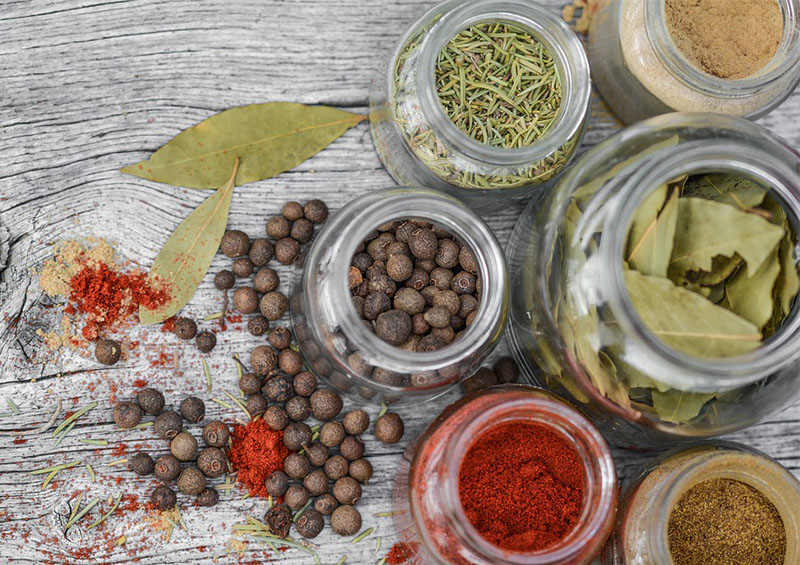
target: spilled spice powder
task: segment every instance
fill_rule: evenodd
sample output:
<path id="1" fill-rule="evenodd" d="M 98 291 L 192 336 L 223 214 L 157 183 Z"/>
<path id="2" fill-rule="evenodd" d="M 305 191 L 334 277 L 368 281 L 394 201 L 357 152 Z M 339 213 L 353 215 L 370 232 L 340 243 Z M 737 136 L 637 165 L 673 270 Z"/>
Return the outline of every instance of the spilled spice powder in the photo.
<path id="1" fill-rule="evenodd" d="M 399 565 L 407 562 L 409 558 L 408 555 L 414 553 L 414 549 L 407 544 L 403 543 L 395 543 L 385 557 L 386 563 L 393 565 Z"/>
<path id="2" fill-rule="evenodd" d="M 272 430 L 263 419 L 249 421 L 246 425 L 235 425 L 233 429 L 231 446 L 228 453 L 229 460 L 237 472 L 237 481 L 246 486 L 251 496 L 268 497 L 265 481 L 268 475 L 277 470 L 282 470 L 284 461 L 289 452 L 282 440 L 283 432 Z"/>

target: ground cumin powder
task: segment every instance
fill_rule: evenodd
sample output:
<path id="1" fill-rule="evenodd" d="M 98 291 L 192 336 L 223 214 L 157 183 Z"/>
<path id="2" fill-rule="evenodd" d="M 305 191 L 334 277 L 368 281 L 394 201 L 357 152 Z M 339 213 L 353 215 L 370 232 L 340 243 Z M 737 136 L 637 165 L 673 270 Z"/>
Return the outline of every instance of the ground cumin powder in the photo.
<path id="1" fill-rule="evenodd" d="M 723 79 L 741 79 L 754 74 L 764 67 L 776 53 L 783 35 L 784 21 L 780 6 L 776 0 L 665 0 L 666 23 L 673 40 L 679 49 L 692 63 L 705 72 Z"/>

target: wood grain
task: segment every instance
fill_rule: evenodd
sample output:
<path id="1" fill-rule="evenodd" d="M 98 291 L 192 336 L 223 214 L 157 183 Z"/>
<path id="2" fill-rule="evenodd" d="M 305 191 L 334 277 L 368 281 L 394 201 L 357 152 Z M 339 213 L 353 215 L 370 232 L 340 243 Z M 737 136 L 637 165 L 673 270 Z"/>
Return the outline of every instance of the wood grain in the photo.
<path id="1" fill-rule="evenodd" d="M 144 515 L 141 511 L 112 516 L 101 534 L 74 529 L 67 538 L 60 534 L 56 517 L 60 506 L 85 490 L 84 500 L 127 492 L 143 498 L 153 482 L 106 465 L 126 448 L 162 453 L 166 448 L 149 429 L 120 433 L 111 422 L 111 402 L 130 395 L 132 381 L 143 377 L 162 389 L 171 405 L 192 391 L 208 399 L 200 360 L 196 350 L 153 328 L 136 328 L 131 338 L 140 341 L 135 355 L 111 369 L 99 369 L 91 359 L 74 354 L 49 359 L 36 330 L 54 327 L 56 313 L 31 274 L 49 256 L 53 242 L 91 234 L 116 239 L 121 256 L 147 266 L 178 222 L 208 194 L 202 191 L 168 187 L 118 173 L 118 168 L 144 159 L 178 132 L 227 107 L 274 100 L 320 103 L 366 113 L 370 84 L 385 55 L 409 24 L 434 3 L 411 0 L 331 0 L 325 1 L 229 0 L 4 0 L 0 2 L 0 294 L 0 431 L 38 426 L 49 417 L 59 397 L 71 411 L 95 399 L 100 402 L 57 448 L 49 432 L 20 440 L 0 436 L 0 561 L 17 563 L 164 562 L 196 563 L 269 560 L 265 546 L 255 543 L 238 553 L 230 546 L 231 526 L 248 514 L 263 515 L 265 503 L 227 494 L 213 511 L 183 505 L 189 532 L 176 531 L 167 545 L 156 534 L 134 531 Z M 367 125 L 362 123 L 312 160 L 276 178 L 236 188 L 229 225 L 257 236 L 263 233 L 265 219 L 289 199 L 323 198 L 335 210 L 357 195 L 392 183 L 374 152 Z M 390 510 L 392 479 L 403 448 L 455 394 L 424 407 L 400 409 L 407 425 L 404 443 L 390 449 L 365 436 L 375 474 L 360 505 L 366 526 L 376 531 L 359 545 L 325 531 L 316 541 L 322 563 L 330 564 L 347 554 L 349 563 L 377 562 L 397 539 L 391 518 L 374 518 L 373 514 Z M 800 477 L 800 405 L 774 419 L 730 437 L 766 451 Z M 253 340 L 244 330 L 224 333 L 210 360 L 214 377 L 214 397 L 236 389 L 236 371 L 231 355 L 252 348 Z M 761 123 L 800 147 L 800 128 L 796 128 L 800 99 L 795 95 Z M 99 480 L 92 485 L 83 466 L 59 474 L 55 487 L 40 491 L 41 477 L 31 477 L 27 471 L 75 459 L 93 464 Z M 220 297 L 207 277 L 187 311 L 198 319 L 220 310 Z M 585 147 L 605 139 L 618 125 L 597 99 Z M 506 242 L 519 210 L 513 208 L 487 219 L 502 242 Z M 617 449 L 620 476 L 630 476 L 650 455 Z M 309 557 L 293 549 L 280 557 L 282 563 L 309 563 Z M 208 417 L 235 418 L 235 413 L 208 402 Z M 79 438 L 108 438 L 110 446 L 98 448 L 78 442 Z M 18 417 L 9 412 L 2 397 L 11 398 L 22 410 Z M 124 548 L 109 547 L 124 532 L 130 537 Z M 95 555 L 79 558 L 76 550 L 96 546 Z M 222 257 L 215 258 L 212 273 L 227 265 Z M 291 272 L 280 268 L 285 291 Z M 170 363 L 173 351 L 180 360 L 177 368 Z M 382 538 L 380 552 L 375 551 L 377 535 Z"/>

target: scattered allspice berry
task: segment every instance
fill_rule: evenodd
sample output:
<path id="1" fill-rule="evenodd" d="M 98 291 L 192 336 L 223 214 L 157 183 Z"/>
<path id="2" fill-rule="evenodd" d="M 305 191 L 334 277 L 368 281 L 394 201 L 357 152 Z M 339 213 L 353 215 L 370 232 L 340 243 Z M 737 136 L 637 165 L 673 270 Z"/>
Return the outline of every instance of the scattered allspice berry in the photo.
<path id="1" fill-rule="evenodd" d="M 298 202 L 290 201 L 285 203 L 282 209 L 282 214 L 288 221 L 292 222 L 297 220 L 303 217 L 304 213 L 303 206 Z"/>
<path id="2" fill-rule="evenodd" d="M 216 274 L 214 278 L 214 284 L 217 289 L 223 291 L 233 288 L 235 281 L 235 276 L 230 270 L 224 269 Z"/>
<path id="3" fill-rule="evenodd" d="M 291 422 L 283 429 L 283 441 L 285 446 L 292 451 L 296 451 L 311 443 L 312 433 L 310 427 L 306 424 L 302 422 Z"/>
<path id="4" fill-rule="evenodd" d="M 181 471 L 180 461 L 171 454 L 166 454 L 159 457 L 156 462 L 154 470 L 156 478 L 164 482 L 175 480 L 179 475 Z"/>
<path id="5" fill-rule="evenodd" d="M 267 239 L 259 238 L 252 241 L 248 256 L 252 264 L 259 267 L 268 263 L 274 257 L 274 246 Z"/>
<path id="6" fill-rule="evenodd" d="M 403 435 L 404 431 L 404 425 L 400 416 L 394 413 L 386 413 L 375 421 L 374 432 L 377 439 L 386 444 L 391 444 L 399 442 Z"/>
<path id="7" fill-rule="evenodd" d="M 277 355 L 272 347 L 265 345 L 256 346 L 251 352 L 250 357 L 250 365 L 253 372 L 257 375 L 264 376 L 271 372 L 277 366 Z"/>
<path id="8" fill-rule="evenodd" d="M 115 405 L 113 413 L 113 418 L 118 427 L 124 429 L 129 429 L 134 427 L 140 423 L 142 418 L 142 411 L 138 404 L 128 401 L 120 401 Z"/>
<path id="9" fill-rule="evenodd" d="M 287 348 L 280 352 L 278 359 L 278 365 L 280 369 L 288 375 L 293 376 L 301 372 L 303 368 L 303 360 L 301 355 L 296 351 Z"/>
<path id="10" fill-rule="evenodd" d="M 207 445 L 220 448 L 226 446 L 230 437 L 230 430 L 226 423 L 214 420 L 206 424 L 202 432 L 202 436 Z"/>
<path id="11" fill-rule="evenodd" d="M 274 497 L 280 497 L 284 495 L 289 487 L 289 478 L 287 474 L 280 470 L 277 470 L 269 475 L 266 480 L 266 489 L 269 494 Z"/>
<path id="12" fill-rule="evenodd" d="M 274 291 L 278 288 L 280 281 L 277 272 L 270 268 L 265 267 L 256 272 L 253 281 L 253 286 L 256 292 L 263 294 Z"/>
<path id="13" fill-rule="evenodd" d="M 114 340 L 107 339 L 97 340 L 95 348 L 95 357 L 98 362 L 105 365 L 114 365 L 119 361 L 121 354 L 121 347 L 120 343 Z"/>
<path id="14" fill-rule="evenodd" d="M 177 482 L 178 489 L 182 494 L 198 496 L 206 487 L 206 479 L 203 473 L 196 467 L 187 467 L 181 472 Z"/>
<path id="15" fill-rule="evenodd" d="M 358 438 L 354 436 L 346 436 L 339 447 L 341 455 L 349 461 L 353 461 L 363 457 L 365 449 L 363 442 Z"/>
<path id="16" fill-rule="evenodd" d="M 291 344 L 292 335 L 290 330 L 284 326 L 278 326 L 271 330 L 268 336 L 268 340 L 273 347 L 278 350 L 281 351 L 288 348 Z"/>
<path id="17" fill-rule="evenodd" d="M 255 289 L 248 287 L 240 287 L 234 292 L 233 299 L 234 308 L 239 312 L 243 314 L 251 314 L 257 312 L 259 308 L 259 299 Z"/>
<path id="18" fill-rule="evenodd" d="M 202 507 L 213 507 L 218 503 L 219 499 L 219 493 L 215 488 L 211 487 L 207 487 L 197 496 L 197 504 Z"/>
<path id="19" fill-rule="evenodd" d="M 324 472 L 331 480 L 335 481 L 347 475 L 348 474 L 349 466 L 347 459 L 341 455 L 332 455 L 324 464 Z"/>
<path id="20" fill-rule="evenodd" d="M 268 379 L 262 388 L 262 390 L 271 401 L 285 403 L 292 395 L 292 386 L 284 376 L 279 375 Z"/>
<path id="21" fill-rule="evenodd" d="M 317 379 L 311 372 L 301 372 L 294 376 L 293 383 L 293 387 L 295 394 L 306 397 L 310 397 L 316 389 L 317 385 Z"/>
<path id="22" fill-rule="evenodd" d="M 181 403 L 180 408 L 180 412 L 183 418 L 192 423 L 198 423 L 204 418 L 205 412 L 205 404 L 200 398 L 191 396 L 185 398 Z"/>
<path id="23" fill-rule="evenodd" d="M 519 376 L 519 370 L 515 361 L 509 357 L 503 357 L 497 361 L 494 367 L 494 371 L 497 377 L 497 381 L 500 383 L 517 383 Z"/>
<path id="24" fill-rule="evenodd" d="M 304 486 L 297 484 L 292 484 L 287 490 L 284 496 L 285 503 L 293 510 L 297 510 L 305 506 L 310 498 L 310 495 Z"/>
<path id="25" fill-rule="evenodd" d="M 326 221 L 328 214 L 328 209 L 326 204 L 322 200 L 315 199 L 306 203 L 304 207 L 304 215 L 306 219 L 313 223 L 320 223 Z"/>
<path id="26" fill-rule="evenodd" d="M 230 230 L 225 232 L 221 240 L 220 248 L 224 255 L 230 258 L 234 258 L 244 256 L 248 251 L 250 247 L 250 240 L 246 233 L 239 230 Z"/>
<path id="27" fill-rule="evenodd" d="M 329 458 L 329 451 L 327 447 L 319 442 L 314 442 L 306 448 L 306 455 L 313 466 L 322 467 Z"/>
<path id="28" fill-rule="evenodd" d="M 129 459 L 129 466 L 130 470 L 139 475 L 144 476 L 152 474 L 154 470 L 154 462 L 151 456 L 143 452 L 139 452 Z"/>
<path id="29" fill-rule="evenodd" d="M 361 498 L 362 492 L 360 483 L 352 477 L 346 476 L 337 480 L 334 484 L 332 492 L 334 496 L 340 504 L 347 505 L 353 505 Z"/>
<path id="30" fill-rule="evenodd" d="M 310 463 L 306 456 L 298 453 L 290 453 L 284 460 L 284 465 L 283 463 L 284 471 L 287 476 L 293 479 L 302 479 L 310 472 Z"/>
<path id="31" fill-rule="evenodd" d="M 275 258 L 282 264 L 288 265 L 294 262 L 300 252 L 300 243 L 294 239 L 289 237 L 285 237 L 278 240 L 275 245 Z"/>
<path id="32" fill-rule="evenodd" d="M 172 440 L 170 444 L 170 453 L 180 461 L 185 462 L 193 460 L 197 453 L 198 445 L 196 439 L 188 432 L 180 432 Z"/>
<path id="33" fill-rule="evenodd" d="M 288 307 L 288 300 L 283 294 L 277 291 L 273 291 L 266 294 L 261 298 L 260 305 L 261 314 L 266 317 L 269 321 L 275 321 L 281 318 L 285 313 Z"/>
<path id="34" fill-rule="evenodd" d="M 464 394 L 468 394 L 491 387 L 498 383 L 498 379 L 496 373 L 487 367 L 480 367 L 473 375 L 466 379 L 461 383 L 461 387 Z"/>
<path id="35" fill-rule="evenodd" d="M 269 218 L 266 224 L 266 232 L 268 236 L 276 240 L 284 238 L 288 236 L 290 231 L 290 224 L 285 217 L 276 215 Z"/>
<path id="36" fill-rule="evenodd" d="M 334 419 L 340 412 L 343 405 L 341 397 L 335 392 L 329 389 L 318 389 L 312 394 L 310 398 L 312 414 L 318 419 L 324 421 Z"/>
<path id="37" fill-rule="evenodd" d="M 330 515 L 339 506 L 338 502 L 332 494 L 328 493 L 324 493 L 314 501 L 314 507 L 321 515 Z"/>
<path id="38" fill-rule="evenodd" d="M 158 415 L 163 410 L 165 403 L 164 395 L 159 391 L 153 388 L 148 387 L 140 390 L 137 393 L 137 402 L 144 413 L 152 415 Z"/>
<path id="39" fill-rule="evenodd" d="M 348 536 L 355 535 L 361 529 L 362 519 L 360 514 L 357 509 L 350 505 L 343 505 L 335 509 L 331 516 L 331 527 L 337 533 L 343 536 Z"/>
<path id="40" fill-rule="evenodd" d="M 151 494 L 151 502 L 156 509 L 160 511 L 165 511 L 171 509 L 176 505 L 177 499 L 175 492 L 165 485 L 161 485 L 156 487 Z"/>
<path id="41" fill-rule="evenodd" d="M 247 410 L 251 417 L 255 417 L 264 414 L 268 406 L 268 402 L 264 396 L 260 394 L 255 394 L 247 398 L 245 405 Z"/>
<path id="42" fill-rule="evenodd" d="M 175 320 L 174 327 L 174 333 L 180 340 L 189 340 L 195 337 L 197 333 L 197 325 L 195 321 L 190 318 L 184 317 L 179 317 Z"/>
<path id="43" fill-rule="evenodd" d="M 296 523 L 296 529 L 299 534 L 305 538 L 310 539 L 317 537 L 324 527 L 324 521 L 323 517 L 319 512 L 312 508 L 307 508 L 300 516 Z"/>
<path id="44" fill-rule="evenodd" d="M 373 470 L 371 463 L 366 458 L 360 458 L 350 463 L 349 468 L 349 475 L 353 478 L 361 483 L 367 483 L 372 476 Z"/>
<path id="45" fill-rule="evenodd" d="M 227 458 L 222 449 L 215 447 L 208 447 L 199 452 L 197 459 L 197 465 L 200 471 L 207 477 L 212 478 L 216 478 L 221 476 L 227 472 Z"/>
<path id="46" fill-rule="evenodd" d="M 263 416 L 264 420 L 270 428 L 276 431 L 283 430 L 289 422 L 288 415 L 283 407 L 277 405 L 273 405 L 268 407 Z"/>
<path id="47" fill-rule="evenodd" d="M 290 508 L 285 504 L 280 503 L 272 506 L 267 512 L 265 516 L 265 520 L 272 534 L 280 538 L 285 538 L 289 533 L 292 522 L 292 513 Z"/>
<path id="48" fill-rule="evenodd" d="M 176 412 L 172 410 L 165 410 L 155 418 L 154 428 L 158 436 L 163 439 L 168 440 L 173 439 L 182 429 L 182 420 L 180 415 Z"/>
<path id="49" fill-rule="evenodd" d="M 358 409 L 349 412 L 344 416 L 343 423 L 344 428 L 347 433 L 348 434 L 356 436 L 365 432 L 368 428 L 370 420 L 369 415 L 363 410 Z"/>
<path id="50" fill-rule="evenodd" d="M 292 421 L 303 421 L 309 418 L 311 414 L 310 402 L 309 399 L 301 396 L 294 396 L 285 402 L 285 409 L 287 414 Z"/>
<path id="51" fill-rule="evenodd" d="M 325 472 L 319 469 L 315 469 L 307 474 L 303 480 L 303 485 L 308 491 L 311 496 L 318 496 L 328 491 L 328 477 Z"/>
<path id="52" fill-rule="evenodd" d="M 204 353 L 207 353 L 214 349 L 216 342 L 216 338 L 215 334 L 206 330 L 199 333 L 196 337 L 196 345 L 199 350 Z"/>
<path id="53" fill-rule="evenodd" d="M 248 320 L 247 327 L 249 333 L 255 337 L 259 337 L 265 334 L 269 329 L 269 322 L 264 316 L 260 315 L 251 316 Z"/>

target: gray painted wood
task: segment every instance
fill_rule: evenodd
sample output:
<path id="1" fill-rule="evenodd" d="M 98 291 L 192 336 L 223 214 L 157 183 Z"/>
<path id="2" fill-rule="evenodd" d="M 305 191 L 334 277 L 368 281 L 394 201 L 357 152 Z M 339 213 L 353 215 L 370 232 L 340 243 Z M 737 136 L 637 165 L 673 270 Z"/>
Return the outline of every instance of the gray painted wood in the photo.
<path id="1" fill-rule="evenodd" d="M 175 225 L 206 196 L 205 192 L 164 186 L 117 173 L 118 168 L 144 158 L 181 130 L 227 107 L 276 99 L 325 104 L 365 112 L 370 81 L 393 41 L 433 2 L 413 0 L 240 1 L 211 0 L 4 0 L 0 5 L 0 253 L 0 397 L 11 398 L 23 412 L 15 417 L 0 399 L 0 431 L 36 426 L 47 420 L 60 397 L 71 411 L 95 399 L 100 403 L 57 448 L 50 433 L 26 437 L 26 443 L 0 436 L 0 561 L 84 563 L 71 552 L 82 547 L 99 547 L 90 562 L 225 562 L 269 559 L 264 546 L 253 542 L 240 555 L 230 547 L 231 525 L 248 514 L 263 515 L 265 503 L 227 494 L 213 511 L 183 506 L 189 532 L 176 531 L 167 545 L 156 535 L 133 531 L 142 521 L 142 511 L 113 516 L 106 525 L 107 543 L 93 533 L 75 529 L 66 540 L 59 532 L 56 513 L 82 490 L 85 500 L 128 492 L 144 499 L 153 481 L 133 478 L 129 472 L 107 466 L 122 443 L 160 454 L 165 449 L 150 430 L 118 432 L 111 423 L 110 402 L 129 395 L 133 379 L 144 378 L 160 386 L 172 405 L 192 391 L 208 399 L 200 360 L 194 349 L 153 328 L 137 328 L 132 335 L 141 342 L 135 356 L 111 369 L 99 369 L 91 359 L 74 354 L 48 359 L 36 329 L 53 327 L 56 317 L 31 274 L 49 255 L 53 241 L 92 234 L 117 240 L 120 254 L 147 267 Z M 254 235 L 262 233 L 264 222 L 287 199 L 324 198 L 334 210 L 361 193 L 393 184 L 376 157 L 366 124 L 361 124 L 313 159 L 276 178 L 237 188 L 229 223 Z M 346 554 L 350 563 L 376 562 L 397 539 L 391 519 L 372 516 L 391 509 L 392 478 L 403 448 L 455 394 L 425 406 L 400 409 L 408 428 L 402 445 L 382 447 L 368 434 L 365 442 L 376 472 L 359 507 L 373 534 L 357 545 L 326 532 L 315 541 L 323 564 L 333 563 Z M 730 437 L 768 452 L 800 477 L 800 405 L 771 420 Z M 254 341 L 243 330 L 224 333 L 211 358 L 215 396 L 237 387 L 233 352 L 246 352 Z M 800 147 L 800 130 L 796 126 L 800 99 L 796 94 L 762 123 Z M 93 464 L 99 482 L 91 484 L 83 466 L 60 474 L 56 487 L 40 491 L 41 477 L 31 477 L 27 471 L 76 459 Z M 207 277 L 187 311 L 197 319 L 220 310 L 220 297 Z M 599 142 L 618 126 L 597 101 L 585 146 Z M 620 476 L 630 476 L 650 455 L 617 449 Z M 487 219 L 502 241 L 507 240 L 518 210 L 513 209 Z M 161 350 L 179 355 L 179 366 L 152 366 Z M 309 557 L 293 549 L 280 557 L 285 563 L 309 563 Z M 209 402 L 208 417 L 234 418 L 235 413 Z M 95 448 L 78 442 L 83 438 L 108 438 L 109 447 Z M 123 550 L 108 547 L 123 532 L 130 536 Z M 213 273 L 227 264 L 219 256 L 211 267 Z M 379 553 L 375 549 L 377 535 L 383 539 Z M 285 290 L 289 273 L 281 268 Z"/>

